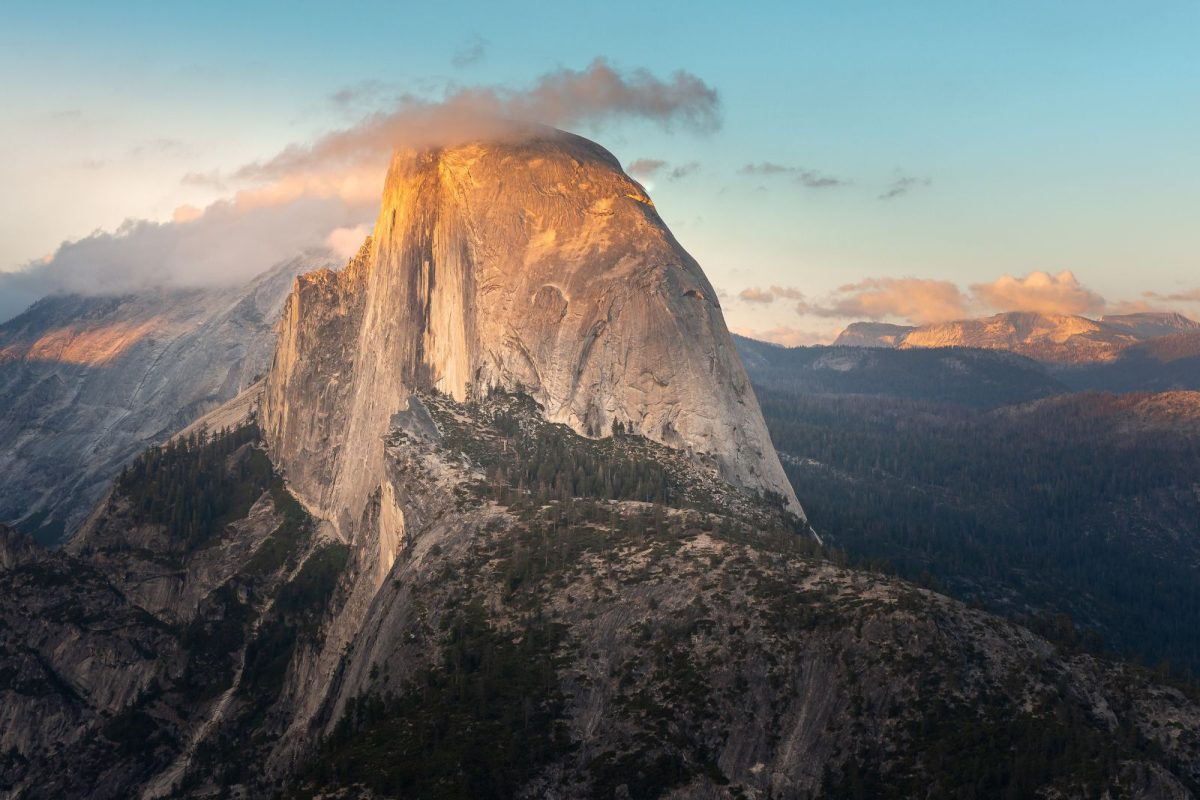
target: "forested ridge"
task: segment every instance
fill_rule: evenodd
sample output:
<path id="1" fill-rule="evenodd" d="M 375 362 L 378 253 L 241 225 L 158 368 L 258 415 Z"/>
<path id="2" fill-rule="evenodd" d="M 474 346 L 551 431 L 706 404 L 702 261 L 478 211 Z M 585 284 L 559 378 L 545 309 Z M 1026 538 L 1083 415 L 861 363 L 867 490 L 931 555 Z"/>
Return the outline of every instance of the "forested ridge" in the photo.
<path id="1" fill-rule="evenodd" d="M 1200 435 L 1170 426 L 1141 424 L 1133 412 L 1135 398 L 1086 393 L 1025 406 L 987 411 L 894 398 L 818 397 L 759 389 L 759 397 L 771 434 L 813 525 L 856 559 L 885 561 L 900 574 L 1015 616 L 1064 613 L 1116 652 L 1183 674 L 1200 667 Z"/>
<path id="2" fill-rule="evenodd" d="M 255 446 L 261 437 L 257 424 L 246 424 L 233 429 L 223 429 L 214 433 L 201 429 L 170 441 L 164 446 L 150 448 L 122 470 L 117 482 L 117 491 L 129 499 L 138 518 L 166 526 L 171 537 L 188 549 L 202 546 L 227 523 L 243 517 L 272 482 L 273 467 L 263 451 Z"/>

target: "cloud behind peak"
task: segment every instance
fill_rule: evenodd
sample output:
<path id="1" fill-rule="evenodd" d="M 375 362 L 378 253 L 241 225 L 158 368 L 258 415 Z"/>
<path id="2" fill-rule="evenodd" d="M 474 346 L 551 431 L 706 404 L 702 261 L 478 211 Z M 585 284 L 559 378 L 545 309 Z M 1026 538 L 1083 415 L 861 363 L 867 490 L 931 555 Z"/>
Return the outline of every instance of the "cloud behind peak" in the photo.
<path id="1" fill-rule="evenodd" d="M 311 143 L 292 144 L 270 159 L 245 165 L 234 173 L 235 178 L 252 181 L 273 180 L 299 171 L 338 168 L 369 162 L 381 163 L 398 146 L 421 147 L 452 144 L 518 131 L 529 124 L 557 127 L 596 127 L 620 120 L 634 120 L 652 123 L 668 130 L 680 128 L 699 133 L 710 133 L 721 127 L 720 103 L 717 91 L 691 72 L 680 70 L 663 79 L 644 69 L 621 71 L 602 58 L 596 58 L 582 70 L 564 68 L 545 73 L 524 90 L 497 86 L 450 87 L 436 100 L 411 94 L 400 95 L 393 108 L 368 115 L 355 125 L 326 134 Z"/>

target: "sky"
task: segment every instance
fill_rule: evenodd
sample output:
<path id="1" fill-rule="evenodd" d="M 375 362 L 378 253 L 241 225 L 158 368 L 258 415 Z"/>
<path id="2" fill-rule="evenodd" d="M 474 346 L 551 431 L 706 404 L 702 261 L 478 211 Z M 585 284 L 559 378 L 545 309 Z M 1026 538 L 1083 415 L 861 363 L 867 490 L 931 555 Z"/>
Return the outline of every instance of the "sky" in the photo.
<path id="1" fill-rule="evenodd" d="M 558 125 L 603 143 L 646 186 L 662 216 L 718 289 L 729 325 L 739 332 L 789 344 L 829 341 L 849 320 L 870 319 L 919 324 L 1009 310 L 1097 314 L 1167 308 L 1200 317 L 1200 57 L 1200 5 L 1194 2 L 760 3 L 749 7 L 693 2 L 667 3 L 5 3 L 0 14 L 0 272 L 0 320 L 48 290 L 122 291 L 153 283 L 188 285 L 241 280 L 300 247 L 327 245 L 353 251 L 373 218 L 380 174 L 391 139 L 434 140 L 484 113 Z"/>

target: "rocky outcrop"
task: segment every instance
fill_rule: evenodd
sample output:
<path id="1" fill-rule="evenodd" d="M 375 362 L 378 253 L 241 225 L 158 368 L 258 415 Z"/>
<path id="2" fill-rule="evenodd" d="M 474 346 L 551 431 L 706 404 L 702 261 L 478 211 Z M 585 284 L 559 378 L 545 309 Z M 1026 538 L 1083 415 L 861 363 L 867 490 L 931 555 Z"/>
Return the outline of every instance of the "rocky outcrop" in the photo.
<path id="1" fill-rule="evenodd" d="M 615 424 L 714 461 L 731 483 L 782 495 L 795 513 L 803 513 L 775 455 L 754 396 L 728 334 L 715 293 L 699 267 L 668 231 L 642 187 L 624 174 L 615 158 L 596 144 L 569 134 L 547 130 L 520 141 L 478 143 L 447 149 L 399 152 L 393 159 L 375 232 L 360 256 L 340 272 L 323 271 L 300 278 L 285 310 L 279 346 L 267 383 L 263 415 L 265 438 L 296 492 L 344 531 L 359 519 L 368 498 L 382 486 L 383 439 L 393 414 L 405 409 L 412 390 L 436 389 L 462 400 L 495 387 L 524 388 L 544 406 L 546 416 L 592 438 L 609 434 Z"/>
<path id="2" fill-rule="evenodd" d="M 58 543 L 76 530 L 124 464 L 150 444 L 159 443 L 199 416 L 238 394 L 268 369 L 274 349 L 276 321 L 295 275 L 330 263 L 326 253 L 314 253 L 279 265 L 246 285 L 226 289 L 153 290 L 122 297 L 53 296 L 44 299 L 0 327 L 0 489 L 0 520 L 15 524 L 45 542 Z"/>

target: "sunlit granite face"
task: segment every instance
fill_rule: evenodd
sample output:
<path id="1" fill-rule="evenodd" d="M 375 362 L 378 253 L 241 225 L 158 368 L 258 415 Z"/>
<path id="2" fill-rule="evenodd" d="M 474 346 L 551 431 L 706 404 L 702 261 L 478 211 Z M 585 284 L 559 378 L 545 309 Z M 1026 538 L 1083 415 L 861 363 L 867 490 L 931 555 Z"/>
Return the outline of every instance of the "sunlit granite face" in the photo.
<path id="1" fill-rule="evenodd" d="M 393 158 L 376 227 L 369 243 L 345 270 L 302 276 L 285 309 L 280 341 L 265 393 L 264 425 L 273 452 L 296 490 L 342 528 L 358 520 L 366 499 L 380 488 L 383 435 L 413 389 L 435 388 L 460 400 L 493 386 L 522 387 L 544 405 L 546 417 L 590 436 L 608 435 L 615 421 L 654 440 L 712 459 L 731 483 L 781 494 L 797 514 L 801 509 L 775 455 L 755 399 L 724 322 L 716 295 L 697 263 L 670 234 L 643 188 L 624 174 L 615 158 L 598 145 L 573 135 L 544 130 L 523 139 L 399 153 Z"/>

